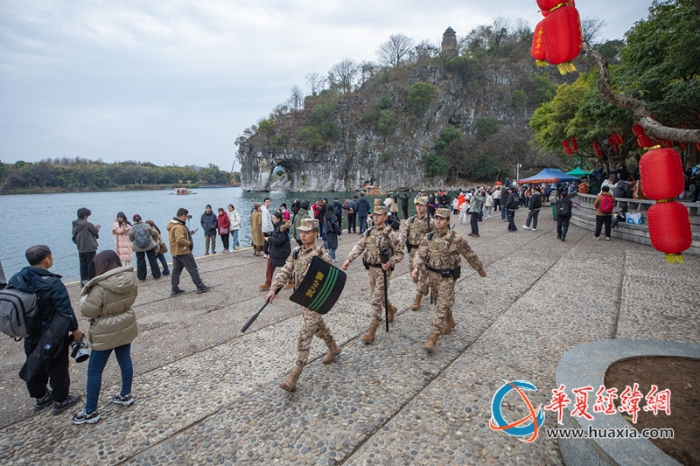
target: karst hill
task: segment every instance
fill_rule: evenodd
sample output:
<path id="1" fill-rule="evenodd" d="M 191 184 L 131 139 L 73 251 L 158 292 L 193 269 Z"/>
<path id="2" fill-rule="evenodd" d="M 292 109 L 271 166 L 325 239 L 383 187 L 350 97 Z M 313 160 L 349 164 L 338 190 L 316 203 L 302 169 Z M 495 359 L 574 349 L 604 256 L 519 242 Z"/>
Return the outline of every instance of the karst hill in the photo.
<path id="1" fill-rule="evenodd" d="M 277 107 L 268 118 L 249 128 L 238 140 L 242 187 L 246 190 L 261 191 L 280 189 L 299 191 L 349 191 L 368 184 L 389 189 L 416 189 L 428 184 L 451 184 L 459 179 L 490 180 L 511 176 L 516 164 L 556 155 L 539 153 L 531 146 L 532 133 L 527 123 L 536 107 L 553 97 L 557 84 L 565 81 L 554 68 L 538 68 L 530 55 L 532 31 L 521 22 L 498 20 L 493 25 L 480 27 L 458 41 L 454 30 L 449 28 L 444 32 L 441 48 L 423 42 L 415 47 L 406 36 L 396 35 L 380 47 L 392 49 L 383 66 L 372 63 L 357 64 L 347 59 L 334 66 L 324 79 L 315 73 L 311 76 L 312 94 L 304 97 L 295 85 L 289 103 Z M 272 174 L 276 167 L 284 168 L 284 175 L 279 181 Z M 401 55 L 399 38 L 409 43 Z M 577 61 L 577 66 L 590 66 Z"/>

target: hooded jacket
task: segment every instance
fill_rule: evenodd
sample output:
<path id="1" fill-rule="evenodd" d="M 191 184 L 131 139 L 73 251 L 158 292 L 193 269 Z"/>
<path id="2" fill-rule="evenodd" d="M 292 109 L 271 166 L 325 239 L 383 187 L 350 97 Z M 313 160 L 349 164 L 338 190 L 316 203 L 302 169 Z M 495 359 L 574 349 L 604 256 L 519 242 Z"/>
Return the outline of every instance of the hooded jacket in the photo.
<path id="1" fill-rule="evenodd" d="M 217 233 L 220 235 L 226 235 L 230 233 L 230 229 L 231 223 L 229 217 L 227 213 L 222 213 L 218 215 L 217 224 L 218 222 Z M 222 232 L 222 229 L 226 229 L 226 233 Z"/>
<path id="2" fill-rule="evenodd" d="M 48 328 L 56 313 L 60 314 L 70 321 L 68 331 L 78 330 L 78 323 L 66 288 L 61 280 L 61 276 L 41 268 L 28 266 L 10 278 L 9 285 L 21 291 L 38 294 L 38 304 L 43 328 L 36 334 L 32 335 L 25 339 L 25 348 L 34 346 L 39 340 L 41 336 Z"/>
<path id="3" fill-rule="evenodd" d="M 115 268 L 90 280 L 81 292 L 79 309 L 83 316 L 90 319 L 90 327 L 88 335 L 90 346 L 94 349 L 100 351 L 108 350 L 131 343 L 138 334 L 135 314 L 132 306 L 137 296 L 138 289 L 135 275 L 132 266 Z"/>
<path id="4" fill-rule="evenodd" d="M 356 203 L 356 210 L 358 217 L 366 217 L 371 207 L 369 202 L 366 197 L 362 196 L 361 196 Z"/>
<path id="5" fill-rule="evenodd" d="M 170 247 L 170 252 L 173 257 L 191 254 L 192 246 L 192 239 L 189 230 L 183 221 L 175 217 L 166 226 Z"/>
<path id="6" fill-rule="evenodd" d="M 131 226 L 125 223 L 120 226 L 119 222 L 115 221 L 112 231 L 115 239 L 115 248 L 119 257 L 122 262 L 131 262 L 133 258 L 132 244 L 129 238 L 129 233 Z"/>
<path id="7" fill-rule="evenodd" d="M 77 247 L 77 248 L 80 253 L 91 252 L 95 252 L 98 247 L 99 230 L 90 222 L 85 219 L 77 219 L 72 222 L 72 238 Z"/>
<path id="8" fill-rule="evenodd" d="M 205 211 L 201 216 L 200 220 L 200 224 L 203 229 L 204 235 L 209 236 L 217 234 L 217 224 L 218 226 L 217 215 L 213 211 L 209 213 Z"/>

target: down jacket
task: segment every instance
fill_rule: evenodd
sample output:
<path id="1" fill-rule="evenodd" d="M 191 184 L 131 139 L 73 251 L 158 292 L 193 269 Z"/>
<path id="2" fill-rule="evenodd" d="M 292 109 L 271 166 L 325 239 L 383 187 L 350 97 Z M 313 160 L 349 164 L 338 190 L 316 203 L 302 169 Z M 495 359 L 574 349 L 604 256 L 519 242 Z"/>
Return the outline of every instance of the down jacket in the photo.
<path id="1" fill-rule="evenodd" d="M 274 267 L 280 267 L 284 266 L 287 259 L 291 252 L 291 247 L 288 233 L 292 223 L 288 221 L 280 221 L 274 225 L 274 229 L 269 238 L 269 250 L 271 258 L 271 265 Z"/>
<path id="2" fill-rule="evenodd" d="M 114 236 L 116 252 L 122 262 L 131 262 L 133 258 L 132 244 L 129 238 L 129 233 L 131 226 L 127 224 L 120 225 L 118 221 L 115 221 L 113 226 L 112 233 Z"/>
<path id="3" fill-rule="evenodd" d="M 135 314 L 132 306 L 136 299 L 138 290 L 135 273 L 132 266 L 115 268 L 90 280 L 81 292 L 79 309 L 83 316 L 89 319 L 90 327 L 88 335 L 90 346 L 94 349 L 100 351 L 112 349 L 132 342 L 138 334 Z"/>

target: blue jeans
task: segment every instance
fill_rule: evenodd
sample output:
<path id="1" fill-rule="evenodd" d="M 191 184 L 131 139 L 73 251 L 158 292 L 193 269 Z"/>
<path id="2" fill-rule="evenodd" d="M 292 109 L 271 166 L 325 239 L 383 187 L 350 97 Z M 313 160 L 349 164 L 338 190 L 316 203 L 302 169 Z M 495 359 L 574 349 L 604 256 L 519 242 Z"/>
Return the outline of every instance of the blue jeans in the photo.
<path id="1" fill-rule="evenodd" d="M 367 228 L 367 216 L 360 216 L 358 217 L 359 221 L 359 225 L 360 233 L 364 233 L 364 232 Z"/>
<path id="2" fill-rule="evenodd" d="M 502 220 L 506 220 L 507 218 L 507 209 L 502 206 L 501 207 L 501 218 Z"/>
<path id="3" fill-rule="evenodd" d="M 336 249 L 328 249 L 330 257 L 334 260 L 336 260 Z"/>
<path id="4" fill-rule="evenodd" d="M 160 254 L 156 257 L 161 263 L 163 267 L 163 269 L 162 274 L 165 275 L 170 274 L 167 260 L 164 254 Z"/>
<path id="5" fill-rule="evenodd" d="M 230 242 L 231 247 L 230 250 L 235 250 L 240 247 L 239 241 L 238 238 L 238 234 L 239 230 L 233 230 L 230 232 L 231 238 L 231 244 Z"/>
<path id="6" fill-rule="evenodd" d="M 105 350 L 101 351 L 93 349 L 90 354 L 87 375 L 87 391 L 85 411 L 89 413 L 97 410 L 97 404 L 100 392 L 102 379 L 102 374 L 112 350 Z M 121 371 L 122 385 L 120 394 L 127 395 L 131 393 L 132 382 L 133 378 L 133 367 L 130 352 L 130 344 L 126 344 L 113 349 Z"/>

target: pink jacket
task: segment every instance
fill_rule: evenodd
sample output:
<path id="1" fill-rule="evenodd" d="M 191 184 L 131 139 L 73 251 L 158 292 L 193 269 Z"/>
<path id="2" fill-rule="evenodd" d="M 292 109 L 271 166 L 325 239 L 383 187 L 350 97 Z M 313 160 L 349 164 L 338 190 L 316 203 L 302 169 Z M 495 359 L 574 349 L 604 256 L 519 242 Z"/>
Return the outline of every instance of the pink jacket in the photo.
<path id="1" fill-rule="evenodd" d="M 129 225 L 119 226 L 119 224 L 116 220 L 111 233 L 115 236 L 115 249 L 119 257 L 122 262 L 131 262 L 133 257 L 132 244 L 129 238 L 128 233 L 131 228 Z"/>

